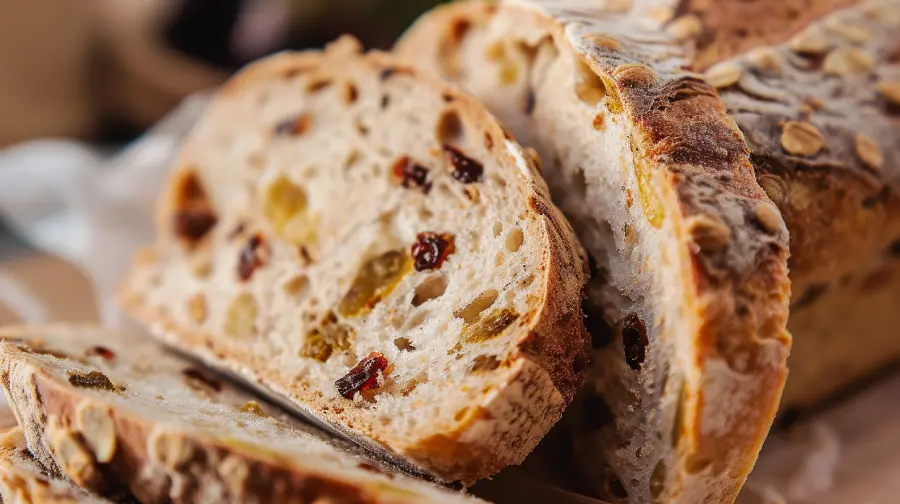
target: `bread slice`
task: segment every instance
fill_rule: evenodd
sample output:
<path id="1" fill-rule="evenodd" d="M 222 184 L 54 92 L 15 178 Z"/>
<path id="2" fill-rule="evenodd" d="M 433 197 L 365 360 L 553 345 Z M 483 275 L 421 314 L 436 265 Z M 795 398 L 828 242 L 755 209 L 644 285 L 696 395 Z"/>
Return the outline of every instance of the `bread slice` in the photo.
<path id="1" fill-rule="evenodd" d="M 359 448 L 315 428 L 284 416 L 278 410 L 147 339 L 90 327 L 66 326 L 6 328 L 0 332 L 0 380 L 25 433 L 29 449 L 43 466 L 58 470 L 79 485 L 105 495 L 117 495 L 127 488 L 140 502 L 223 503 L 312 502 L 318 500 L 340 502 L 428 502 L 463 503 L 477 500 L 398 473 L 395 467 L 363 454 Z"/>
<path id="2" fill-rule="evenodd" d="M 15 427 L 0 435 L 0 502 L 7 504 L 107 504 L 111 501 L 92 495 L 64 480 L 47 475 L 45 471 L 29 453 L 26 446 L 24 433 L 21 428 Z"/>
<path id="3" fill-rule="evenodd" d="M 158 241 L 152 251 L 140 256 L 123 290 L 123 305 L 164 340 L 289 401 L 296 409 L 370 448 L 392 454 L 445 480 L 469 483 L 522 460 L 560 416 L 582 382 L 587 346 L 580 309 L 587 264 L 569 226 L 552 203 L 532 159 L 475 100 L 400 64 L 386 54 L 361 55 L 355 42 L 344 38 L 323 53 L 280 54 L 249 67 L 223 88 L 184 145 L 159 209 Z"/>
<path id="4" fill-rule="evenodd" d="M 782 407 L 792 408 L 810 405 L 900 359 L 900 313 L 894 308 L 900 296 L 900 181 L 896 175 L 900 167 L 900 49 L 896 31 L 900 29 L 900 0 L 787 2 L 740 3 L 738 12 L 718 2 L 699 5 L 684 14 L 704 20 L 703 31 L 717 33 L 720 50 L 714 50 L 703 38 L 687 42 L 697 50 L 695 67 L 717 86 L 727 110 L 746 135 L 758 181 L 781 210 L 791 234 L 792 307 L 788 326 L 795 343 Z M 765 15 L 765 33 L 742 27 Z M 730 28 L 748 33 L 743 37 L 728 36 Z M 791 11 L 803 13 L 799 18 L 792 17 Z"/>
<path id="5" fill-rule="evenodd" d="M 687 59 L 680 45 L 646 10 L 655 3 L 548 1 L 454 3 L 426 15 L 403 37 L 396 50 L 400 56 L 470 91 L 499 116 L 524 144 L 533 146 L 545 161 L 544 173 L 556 201 L 574 226 L 594 262 L 585 311 L 594 346 L 585 391 L 566 415 L 574 436 L 572 455 L 591 493 L 615 502 L 732 503 L 752 467 L 775 414 L 785 377 L 791 336 L 785 331 L 789 289 L 787 274 L 788 234 L 779 212 L 756 181 L 745 140 L 709 84 L 681 68 Z"/>

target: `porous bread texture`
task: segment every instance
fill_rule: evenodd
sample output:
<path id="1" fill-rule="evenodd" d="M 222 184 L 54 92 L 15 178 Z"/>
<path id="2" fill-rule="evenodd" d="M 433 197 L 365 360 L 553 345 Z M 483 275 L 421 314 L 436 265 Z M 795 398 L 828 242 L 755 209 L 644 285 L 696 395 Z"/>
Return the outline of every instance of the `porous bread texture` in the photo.
<path id="1" fill-rule="evenodd" d="M 285 417 L 278 410 L 147 339 L 90 327 L 66 326 L 10 327 L 0 331 L 0 378 L 8 399 L 26 433 L 28 447 L 42 465 L 61 473 L 79 485 L 105 495 L 117 495 L 126 489 L 142 502 L 207 503 L 303 503 L 319 501 L 346 502 L 432 502 L 455 503 L 480 501 L 401 474 L 387 463 L 364 455 L 361 450 L 316 428 Z"/>
<path id="2" fill-rule="evenodd" d="M 791 235 L 792 304 L 788 328 L 795 338 L 782 408 L 808 406 L 900 359 L 899 316 L 894 307 L 900 296 L 900 119 L 900 44 L 896 35 L 900 25 L 900 0 L 857 1 L 852 8 L 819 12 L 820 17 L 795 28 L 776 33 L 780 43 L 771 46 L 751 33 L 744 42 L 747 52 L 723 61 L 714 61 L 704 76 L 717 87 L 729 113 L 745 133 L 759 182 L 783 214 Z M 802 2 L 784 2 L 796 9 Z"/>
<path id="3" fill-rule="evenodd" d="M 26 446 L 24 434 L 21 428 L 15 427 L 0 434 L 0 502 L 7 504 L 110 504 L 107 500 L 90 494 L 62 479 L 50 476 L 30 454 Z"/>
<path id="4" fill-rule="evenodd" d="M 545 161 L 544 173 L 556 201 L 566 213 L 594 262 L 585 311 L 594 346 L 585 390 L 565 416 L 574 434 L 573 456 L 591 493 L 615 502 L 732 503 L 753 464 L 773 418 L 784 382 L 790 337 L 785 330 L 789 285 L 786 266 L 788 236 L 780 215 L 755 180 L 744 139 L 709 85 L 682 68 L 685 61 L 681 48 L 641 13 L 619 2 L 523 2 L 454 4 L 425 15 L 401 40 L 396 51 L 408 60 L 461 86 L 483 101 L 527 145 L 534 146 Z"/>
<path id="5" fill-rule="evenodd" d="M 321 53 L 284 53 L 250 66 L 223 88 L 184 145 L 159 208 L 157 245 L 139 256 L 122 292 L 123 306 L 165 340 L 288 401 L 301 412 L 372 449 L 390 453 L 446 481 L 470 483 L 521 461 L 559 418 L 583 380 L 587 343 L 579 306 L 587 272 L 582 250 L 559 210 L 553 206 L 532 159 L 475 100 L 380 53 L 361 55 L 355 42 L 345 39 Z M 380 352 L 390 365 L 378 373 L 376 388 L 342 397 L 335 383 L 373 352 Z M 423 232 L 444 236 L 446 261 L 427 261 L 440 252 L 421 253 Z M 196 223 L 202 233 L 187 241 L 184 235 Z"/>

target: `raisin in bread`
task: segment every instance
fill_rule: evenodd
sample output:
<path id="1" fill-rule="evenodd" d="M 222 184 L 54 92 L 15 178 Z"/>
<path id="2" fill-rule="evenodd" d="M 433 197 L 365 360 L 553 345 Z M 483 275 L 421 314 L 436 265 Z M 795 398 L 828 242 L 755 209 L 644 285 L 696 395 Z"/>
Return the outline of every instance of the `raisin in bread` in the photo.
<path id="1" fill-rule="evenodd" d="M 702 21 L 700 33 L 714 33 L 713 40 L 701 35 L 687 41 L 696 53 L 694 65 L 717 87 L 728 111 L 746 136 L 759 182 L 782 212 L 790 232 L 792 296 L 789 330 L 795 338 L 783 404 L 787 408 L 810 405 L 900 359 L 899 315 L 895 307 L 900 295 L 900 45 L 900 0 L 849 1 L 766 1 L 743 3 L 696 2 L 683 14 Z"/>
<path id="2" fill-rule="evenodd" d="M 359 448 L 315 428 L 286 417 L 274 408 L 148 339 L 90 327 L 66 326 L 6 328 L 0 334 L 0 376 L 5 391 L 26 435 L 29 449 L 43 466 L 56 469 L 79 485 L 105 495 L 120 495 L 125 488 L 142 502 L 204 503 L 301 502 L 325 501 L 344 502 L 479 502 L 469 497 L 402 474 L 385 461 L 365 456 Z"/>
<path id="3" fill-rule="evenodd" d="M 158 240 L 153 249 L 139 256 L 122 293 L 123 305 L 162 339 L 289 401 L 296 409 L 372 449 L 388 452 L 447 481 L 471 482 L 522 460 L 559 418 L 583 380 L 587 346 L 580 308 L 587 263 L 567 222 L 552 204 L 532 159 L 475 100 L 380 53 L 362 55 L 354 41 L 343 39 L 323 53 L 280 54 L 251 66 L 225 85 L 184 145 L 159 209 Z"/>
<path id="4" fill-rule="evenodd" d="M 585 389 L 566 416 L 574 437 L 571 455 L 591 493 L 616 502 L 727 503 L 734 499 L 749 472 L 771 424 L 785 380 L 790 337 L 785 330 L 789 295 L 787 231 L 779 212 L 756 181 L 744 138 L 709 84 L 681 67 L 688 61 L 680 45 L 624 2 L 557 1 L 452 4 L 427 14 L 403 37 L 396 50 L 402 57 L 470 91 L 499 116 L 524 144 L 534 146 L 545 162 L 544 175 L 557 202 L 569 218 L 594 262 L 585 310 L 594 348 Z"/>
<path id="5" fill-rule="evenodd" d="M 50 476 L 30 454 L 26 446 L 23 430 L 15 426 L 10 430 L 0 434 L 0 501 L 4 504 L 102 504 L 111 502 L 92 495 L 64 480 Z"/>

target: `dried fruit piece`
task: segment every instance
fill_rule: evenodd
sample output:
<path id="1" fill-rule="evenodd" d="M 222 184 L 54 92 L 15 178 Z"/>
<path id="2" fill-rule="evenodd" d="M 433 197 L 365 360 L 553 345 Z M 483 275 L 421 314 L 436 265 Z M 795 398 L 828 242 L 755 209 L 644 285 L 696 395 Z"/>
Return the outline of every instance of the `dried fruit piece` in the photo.
<path id="1" fill-rule="evenodd" d="M 257 268 L 264 266 L 267 262 L 269 253 L 263 237 L 260 233 L 252 236 L 241 250 L 239 255 L 238 268 L 238 275 L 241 280 L 248 281 L 252 276 Z"/>
<path id="2" fill-rule="evenodd" d="M 741 66 L 733 62 L 722 62 L 708 69 L 704 74 L 704 78 L 710 85 L 720 89 L 736 84 L 739 80 L 742 74 L 742 70 Z"/>
<path id="3" fill-rule="evenodd" d="M 253 335 L 257 313 L 257 304 L 255 298 L 249 293 L 241 293 L 233 300 L 226 313 L 223 328 L 224 332 L 228 335 L 237 338 L 247 338 Z"/>
<path id="4" fill-rule="evenodd" d="M 397 160 L 393 167 L 392 171 L 395 177 L 400 180 L 403 187 L 409 189 L 418 189 L 427 194 L 431 188 L 431 184 L 428 180 L 428 169 L 417 163 L 407 156 L 404 156 Z"/>
<path id="5" fill-rule="evenodd" d="M 196 367 L 188 367 L 182 371 L 182 375 L 186 378 L 188 385 L 195 389 L 207 390 L 211 390 L 215 392 L 220 392 L 222 389 L 222 382 Z"/>
<path id="6" fill-rule="evenodd" d="M 116 354 L 111 350 L 102 346 L 93 346 L 86 351 L 85 355 L 89 357 L 98 356 L 105 360 L 110 361 L 116 358 Z"/>
<path id="7" fill-rule="evenodd" d="M 411 268 L 411 261 L 409 255 L 402 251 L 389 251 L 370 259 L 363 264 L 353 281 L 350 288 L 339 305 L 338 311 L 342 316 L 349 317 L 355 316 L 372 309 L 379 301 L 388 295 L 402 278 Z"/>
<path id="8" fill-rule="evenodd" d="M 881 168 L 884 163 L 884 157 L 879 145 L 875 140 L 870 137 L 863 134 L 857 134 L 854 138 L 855 149 L 857 154 L 863 163 L 868 167 L 876 170 Z"/>
<path id="9" fill-rule="evenodd" d="M 585 103 L 592 106 L 597 104 L 607 96 L 607 88 L 602 79 L 584 62 L 580 60 L 576 62 L 576 72 L 577 76 L 575 92 L 579 99 Z"/>
<path id="10" fill-rule="evenodd" d="M 804 30 L 791 38 L 789 44 L 794 51 L 804 54 L 822 54 L 828 50 L 828 38 L 823 28 L 817 25 L 811 25 Z"/>
<path id="11" fill-rule="evenodd" d="M 275 134 L 278 136 L 299 136 L 307 133 L 310 128 L 312 123 L 312 116 L 306 112 L 295 117 L 291 117 L 283 120 L 277 123 L 274 129 Z"/>
<path id="12" fill-rule="evenodd" d="M 348 399 L 352 399 L 356 393 L 379 388 L 378 377 L 380 373 L 385 373 L 388 367 L 388 361 L 383 354 L 376 352 L 372 352 L 349 371 L 346 375 L 335 382 L 336 387 L 341 396 Z"/>
<path id="13" fill-rule="evenodd" d="M 665 208 L 656 193 L 655 186 L 652 180 L 652 172 L 649 164 L 645 157 L 634 150 L 634 167 L 638 193 L 638 198 L 646 218 L 653 227 L 658 228 L 662 225 L 665 215 Z"/>
<path id="14" fill-rule="evenodd" d="M 283 235 L 285 229 L 290 221 L 305 211 L 307 206 L 307 194 L 303 189 L 283 176 L 279 176 L 267 189 L 263 201 L 263 213 L 277 234 Z"/>
<path id="15" fill-rule="evenodd" d="M 497 337 L 517 319 L 519 315 L 514 310 L 507 308 L 501 308 L 493 311 L 487 314 L 482 316 L 474 322 L 465 324 L 462 331 L 462 340 L 469 343 L 480 343 Z"/>
<path id="16" fill-rule="evenodd" d="M 861 49 L 853 47 L 838 47 L 829 53 L 825 58 L 823 62 L 823 69 L 826 74 L 841 76 L 862 75 L 868 75 L 872 70 L 874 66 L 874 60 L 870 55 Z"/>
<path id="17" fill-rule="evenodd" d="M 411 247 L 411 253 L 416 271 L 422 271 L 439 269 L 443 263 L 455 250 L 455 240 L 454 235 L 443 233 L 424 232 L 418 234 L 416 241 Z"/>
<path id="18" fill-rule="evenodd" d="M 632 370 L 639 371 L 646 357 L 646 348 L 649 344 L 649 341 L 645 325 L 638 315 L 634 314 L 630 314 L 623 320 L 622 337 L 626 362 Z"/>
<path id="19" fill-rule="evenodd" d="M 892 81 L 882 80 L 876 84 L 876 89 L 890 102 L 896 105 L 900 105 L 900 81 Z"/>
<path id="20" fill-rule="evenodd" d="M 207 307 L 206 300 L 202 293 L 198 293 L 187 300 L 187 310 L 188 314 L 195 323 L 201 323 L 205 321 L 207 316 Z"/>
<path id="21" fill-rule="evenodd" d="M 449 145 L 443 145 L 443 149 L 453 167 L 451 174 L 454 179 L 465 184 L 480 182 L 483 176 L 484 168 L 482 164 L 466 156 L 458 149 Z"/>
<path id="22" fill-rule="evenodd" d="M 216 224 L 218 219 L 213 212 L 206 193 L 195 171 L 191 169 L 183 172 L 176 183 L 175 194 L 174 213 L 172 217 L 172 225 L 174 234 L 183 240 L 188 247 L 195 247 Z"/>
<path id="23" fill-rule="evenodd" d="M 68 371 L 68 380 L 70 384 L 76 387 L 94 389 L 98 389 L 110 391 L 122 391 L 126 388 L 115 386 L 108 377 L 99 371 L 91 371 L 88 373 L 84 373 L 77 371 Z"/>
<path id="24" fill-rule="evenodd" d="M 500 365 L 499 359 L 494 355 L 479 355 L 474 360 L 471 369 L 472 372 L 488 372 L 497 369 Z"/>
<path id="25" fill-rule="evenodd" d="M 824 146 L 824 138 L 817 128 L 811 124 L 805 122 L 795 121 L 789 121 L 784 124 L 781 140 L 782 147 L 790 154 L 809 157 L 818 154 Z"/>
<path id="26" fill-rule="evenodd" d="M 350 326 L 336 321 L 333 315 L 325 319 L 320 326 L 312 330 L 307 334 L 306 339 L 300 353 L 302 357 L 312 358 L 321 362 L 326 362 L 335 350 L 340 352 L 348 350 L 351 346 L 357 332 Z"/>
<path id="27" fill-rule="evenodd" d="M 267 417 L 269 416 L 262 408 L 256 400 L 250 400 L 243 405 L 240 409 L 241 412 L 250 413 L 262 417 Z"/>

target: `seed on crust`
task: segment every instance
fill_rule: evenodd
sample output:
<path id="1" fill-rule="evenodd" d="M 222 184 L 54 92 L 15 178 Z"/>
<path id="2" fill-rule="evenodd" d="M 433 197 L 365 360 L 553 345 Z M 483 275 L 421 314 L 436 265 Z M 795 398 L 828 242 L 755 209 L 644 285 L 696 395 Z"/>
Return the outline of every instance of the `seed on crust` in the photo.
<path id="1" fill-rule="evenodd" d="M 245 339 L 251 337 L 255 331 L 257 312 L 257 304 L 253 295 L 249 293 L 242 293 L 235 297 L 226 311 L 225 320 L 223 326 L 223 331 L 228 335 L 235 338 Z"/>
<path id="2" fill-rule="evenodd" d="M 194 448 L 184 437 L 176 433 L 167 432 L 157 429 L 150 434 L 147 440 L 147 453 L 149 458 L 163 467 L 169 470 L 179 470 L 185 467 L 194 457 Z"/>
<path id="3" fill-rule="evenodd" d="M 739 64 L 732 62 L 726 61 L 713 66 L 704 73 L 704 78 L 708 83 L 716 88 L 725 88 L 737 83 L 742 75 L 742 69 Z"/>
<path id="4" fill-rule="evenodd" d="M 854 140 L 856 153 L 866 167 L 877 170 L 883 166 L 884 162 L 884 158 L 882 150 L 876 141 L 870 137 L 861 133 L 855 135 Z"/>
<path id="5" fill-rule="evenodd" d="M 71 431 L 62 425 L 56 418 L 50 420 L 47 430 L 49 444 L 53 450 L 54 458 L 67 477 L 79 485 L 89 487 L 96 483 L 99 475 L 94 457 L 88 449 L 84 447 L 78 437 Z"/>
<path id="6" fill-rule="evenodd" d="M 199 324 L 204 322 L 207 317 L 207 305 L 205 297 L 202 293 L 197 293 L 188 299 L 187 304 L 187 313 L 194 322 Z"/>
<path id="7" fill-rule="evenodd" d="M 900 105 L 900 80 L 894 81 L 882 80 L 876 84 L 876 88 L 887 100 L 895 105 Z"/>
<path id="8" fill-rule="evenodd" d="M 269 252 L 262 234 L 256 234 L 251 236 L 239 253 L 238 270 L 238 277 L 243 281 L 248 281 L 259 267 L 263 266 L 267 263 Z"/>
<path id="9" fill-rule="evenodd" d="M 403 187 L 409 189 L 418 189 L 427 194 L 431 188 L 431 184 L 428 180 L 429 169 L 417 163 L 408 156 L 404 156 L 396 161 L 392 169 L 394 177 L 398 179 Z"/>
<path id="10" fill-rule="evenodd" d="M 817 25 L 811 25 L 790 39 L 789 44 L 792 49 L 797 52 L 803 54 L 822 54 L 826 52 L 829 47 L 827 34 L 821 26 Z"/>
<path id="11" fill-rule="evenodd" d="M 678 41 L 685 41 L 700 35 L 703 30 L 703 24 L 698 16 L 690 14 L 678 18 L 669 23 L 665 30 Z"/>
<path id="12" fill-rule="evenodd" d="M 749 54 L 749 58 L 755 68 L 760 72 L 773 75 L 780 75 L 782 68 L 782 59 L 780 54 L 775 50 L 768 47 L 756 49 Z"/>
<path id="13" fill-rule="evenodd" d="M 771 200 L 777 204 L 784 202 L 786 194 L 786 189 L 784 181 L 778 176 L 767 174 L 758 176 L 758 182 Z"/>
<path id="14" fill-rule="evenodd" d="M 817 128 L 811 124 L 805 122 L 795 121 L 789 121 L 784 124 L 781 139 L 781 146 L 790 154 L 809 157 L 818 154 L 824 146 L 824 138 Z"/>
<path id="15" fill-rule="evenodd" d="M 335 385 L 340 395 L 347 399 L 352 399 L 356 393 L 379 388 L 378 378 L 380 374 L 386 373 L 389 362 L 383 354 L 376 352 L 372 352 L 355 366 L 344 376 L 336 381 Z"/>
<path id="16" fill-rule="evenodd" d="M 625 359 L 628 366 L 635 371 L 640 371 L 642 365 L 646 358 L 646 350 L 649 343 L 646 326 L 637 314 L 630 314 L 623 320 L 622 335 L 622 340 L 625 353 Z"/>
<path id="17" fill-rule="evenodd" d="M 449 160 L 453 168 L 451 174 L 454 179 L 464 184 L 476 183 L 481 181 L 483 176 L 484 168 L 482 164 L 465 155 L 458 149 L 449 145 L 443 145 L 443 149 Z"/>
<path id="18" fill-rule="evenodd" d="M 781 217 L 777 209 L 773 205 L 766 203 L 759 203 L 755 210 L 755 218 L 763 230 L 771 234 L 777 233 L 781 228 Z"/>
<path id="19" fill-rule="evenodd" d="M 866 29 L 860 26 L 851 24 L 837 16 L 831 16 L 825 20 L 825 25 L 830 31 L 843 37 L 851 42 L 858 44 L 863 44 L 871 39 L 871 33 Z"/>
<path id="20" fill-rule="evenodd" d="M 111 462 L 117 449 L 117 438 L 115 425 L 108 409 L 97 405 L 88 400 L 81 403 L 78 407 L 76 413 L 76 423 L 79 431 L 88 447 L 98 462 L 103 464 Z"/>
<path id="21" fill-rule="evenodd" d="M 730 242 L 731 234 L 731 230 L 719 220 L 706 216 L 699 215 L 692 218 L 688 224 L 688 228 L 694 242 L 702 251 L 708 253 L 717 252 L 727 248 Z"/>
<path id="22" fill-rule="evenodd" d="M 840 76 L 867 75 L 871 73 L 874 67 L 874 61 L 872 57 L 862 49 L 842 46 L 835 49 L 826 56 L 823 62 L 823 69 L 826 74 Z"/>

